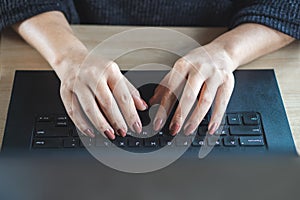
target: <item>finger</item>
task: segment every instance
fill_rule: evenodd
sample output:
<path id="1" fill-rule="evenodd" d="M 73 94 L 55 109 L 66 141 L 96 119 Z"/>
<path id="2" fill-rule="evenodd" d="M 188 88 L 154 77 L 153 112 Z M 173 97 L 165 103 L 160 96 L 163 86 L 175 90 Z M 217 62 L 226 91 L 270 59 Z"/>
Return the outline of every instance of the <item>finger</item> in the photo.
<path id="1" fill-rule="evenodd" d="M 201 122 L 209 110 L 214 100 L 219 84 L 220 83 L 218 83 L 212 79 L 208 79 L 203 85 L 198 102 L 191 116 L 186 123 L 184 127 L 184 132 L 187 136 L 188 135 L 194 132 Z"/>
<path id="2" fill-rule="evenodd" d="M 95 135 L 92 127 L 90 123 L 89 124 L 84 116 L 84 114 L 81 109 L 80 105 L 76 96 L 73 92 L 66 90 L 63 88 L 61 88 L 60 94 L 67 113 L 79 131 L 84 135 L 92 137 L 95 137 Z"/>
<path id="3" fill-rule="evenodd" d="M 179 94 L 182 90 L 184 86 L 184 84 L 186 80 L 185 76 L 184 76 L 177 71 L 177 69 L 173 69 L 170 73 L 168 83 L 162 87 L 161 88 L 160 106 L 159 106 L 158 110 L 154 119 L 153 128 L 156 131 L 160 130 L 164 125 L 167 119 L 179 96 Z M 178 127 L 174 127 L 175 129 Z"/>
<path id="4" fill-rule="evenodd" d="M 115 100 L 106 82 L 101 81 L 100 80 L 96 91 L 94 91 L 97 100 L 102 111 L 107 119 L 107 120 L 119 136 L 125 137 L 127 132 L 127 126 L 120 111 L 116 101 Z"/>
<path id="5" fill-rule="evenodd" d="M 148 107 L 147 103 L 142 99 L 138 90 L 124 77 L 124 79 L 131 95 L 133 99 L 135 106 L 137 109 L 143 111 L 147 109 Z"/>
<path id="6" fill-rule="evenodd" d="M 183 58 L 181 58 L 174 64 L 174 68 L 167 74 L 156 88 L 153 96 L 150 100 L 150 105 L 152 105 L 158 103 L 162 100 L 164 92 L 165 94 L 168 89 L 169 89 L 174 92 L 186 79 L 187 74 L 188 74 L 186 69 L 190 63 L 188 63 L 188 61 Z"/>
<path id="7" fill-rule="evenodd" d="M 188 61 L 182 58 L 175 63 L 175 64 L 173 68 L 168 74 L 168 79 L 165 80 L 164 86 L 171 90 L 172 91 L 176 91 L 179 89 L 177 88 L 182 88 L 182 83 L 183 83 L 187 80 L 188 72 L 187 68 L 191 65 Z"/>
<path id="8" fill-rule="evenodd" d="M 195 75 L 190 75 L 186 84 L 184 88 L 184 90 L 177 108 L 171 122 L 169 127 L 171 135 L 173 135 L 177 134 L 180 130 L 184 122 L 184 121 L 188 115 L 196 100 L 202 85 L 204 81 L 204 77 L 203 77 L 199 74 Z"/>
<path id="9" fill-rule="evenodd" d="M 116 76 L 109 80 L 109 85 L 124 117 L 127 123 L 131 130 L 137 133 L 141 133 L 142 129 L 142 124 L 137 112 L 134 101 L 128 88 L 126 84 L 125 79 L 123 75 L 119 75 L 121 76 Z"/>
<path id="10" fill-rule="evenodd" d="M 177 99 L 176 95 L 169 91 L 164 92 L 163 96 L 160 102 L 160 104 L 153 122 L 153 128 L 155 131 L 159 131 L 164 125 L 171 111 L 175 104 Z"/>
<path id="11" fill-rule="evenodd" d="M 166 89 L 165 85 L 166 86 L 167 85 L 170 75 L 170 73 L 168 73 L 157 86 L 155 89 L 153 96 L 150 98 L 149 103 L 150 105 L 159 104 L 161 101 L 163 94 L 163 93 Z"/>
<path id="12" fill-rule="evenodd" d="M 149 103 L 151 106 L 155 104 L 159 104 L 162 98 L 162 96 L 164 89 L 162 85 L 158 85 L 155 89 L 153 96 L 149 99 Z"/>
<path id="13" fill-rule="evenodd" d="M 218 89 L 215 100 L 214 104 L 214 108 L 213 113 L 211 117 L 210 122 L 208 127 L 209 131 L 208 133 L 210 134 L 214 134 L 220 125 L 221 123 L 229 101 L 234 88 L 234 78 L 232 73 L 230 73 L 229 75 L 228 73 L 226 80 Z"/>
<path id="14" fill-rule="evenodd" d="M 92 92 L 87 88 L 85 88 L 77 92 L 77 96 L 80 104 L 83 111 L 87 117 L 98 131 L 102 134 L 106 135 L 109 139 L 115 139 L 115 136 L 114 131 L 101 112 L 97 104 L 94 96 Z"/>

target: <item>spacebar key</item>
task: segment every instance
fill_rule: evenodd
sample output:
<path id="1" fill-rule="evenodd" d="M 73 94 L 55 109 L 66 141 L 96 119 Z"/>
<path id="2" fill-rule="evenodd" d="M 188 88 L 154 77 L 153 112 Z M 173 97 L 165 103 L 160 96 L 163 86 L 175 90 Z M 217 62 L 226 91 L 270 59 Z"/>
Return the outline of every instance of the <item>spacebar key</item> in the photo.
<path id="1" fill-rule="evenodd" d="M 261 128 L 260 130 L 259 126 L 234 126 L 230 127 L 230 134 L 233 135 L 262 135 Z"/>

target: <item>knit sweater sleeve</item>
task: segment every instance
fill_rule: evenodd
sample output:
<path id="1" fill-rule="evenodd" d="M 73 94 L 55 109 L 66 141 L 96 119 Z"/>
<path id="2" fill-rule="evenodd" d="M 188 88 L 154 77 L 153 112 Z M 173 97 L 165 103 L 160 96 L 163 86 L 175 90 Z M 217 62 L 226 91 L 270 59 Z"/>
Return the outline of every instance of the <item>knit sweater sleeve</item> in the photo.
<path id="1" fill-rule="evenodd" d="M 236 12 L 231 21 L 230 28 L 233 28 L 241 24 L 246 23 L 257 23 L 265 25 L 272 28 L 289 35 L 297 39 L 300 39 L 300 0 L 288 0 L 284 1 L 280 0 L 234 0 Z"/>
<path id="2" fill-rule="evenodd" d="M 44 1 L 38 0 L 1 0 L 0 5 L 0 31 L 7 27 L 36 15 L 49 11 L 59 11 L 63 12 L 68 20 L 73 23 L 78 21 L 76 14 L 73 9 L 71 11 L 72 5 L 74 8 L 73 1 L 67 0 L 42 0 Z"/>

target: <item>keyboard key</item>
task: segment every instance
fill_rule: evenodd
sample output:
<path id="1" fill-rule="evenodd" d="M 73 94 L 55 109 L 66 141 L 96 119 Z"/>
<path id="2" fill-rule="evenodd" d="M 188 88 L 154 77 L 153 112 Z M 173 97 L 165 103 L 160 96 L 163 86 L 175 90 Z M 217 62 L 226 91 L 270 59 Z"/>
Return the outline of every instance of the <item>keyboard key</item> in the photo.
<path id="1" fill-rule="evenodd" d="M 169 138 L 164 137 L 160 138 L 159 137 L 160 146 L 174 146 L 175 142 L 174 142 L 173 138 Z"/>
<path id="2" fill-rule="evenodd" d="M 195 138 L 192 143 L 192 146 L 196 147 L 200 146 L 204 146 L 205 145 L 205 141 L 204 137 L 200 137 L 202 138 Z"/>
<path id="3" fill-rule="evenodd" d="M 80 147 L 90 147 L 95 146 L 95 139 L 87 137 L 81 137 L 80 140 L 81 140 L 80 143 Z"/>
<path id="4" fill-rule="evenodd" d="M 79 138 L 66 138 L 65 140 L 64 138 L 63 145 L 66 149 L 67 148 L 74 148 L 79 146 Z"/>
<path id="5" fill-rule="evenodd" d="M 57 127 L 67 127 L 67 121 L 57 121 L 55 125 Z"/>
<path id="6" fill-rule="evenodd" d="M 220 146 L 221 145 L 221 141 L 222 139 L 218 137 L 214 136 L 208 137 L 208 138 L 207 142 L 208 140 L 208 145 L 211 146 Z"/>
<path id="7" fill-rule="evenodd" d="M 54 119 L 52 117 L 48 116 L 39 116 L 37 119 L 38 122 L 50 122 Z"/>
<path id="8" fill-rule="evenodd" d="M 67 121 L 67 117 L 65 116 L 58 116 L 57 118 L 56 116 L 56 121 Z"/>
<path id="9" fill-rule="evenodd" d="M 33 148 L 59 148 L 63 147 L 63 140 L 59 138 L 45 138 L 41 139 L 34 139 L 33 142 Z"/>
<path id="10" fill-rule="evenodd" d="M 149 138 L 157 134 L 157 132 L 155 132 L 152 130 L 142 130 L 141 134 L 140 132 L 140 137 L 145 138 Z M 137 135 L 139 136 L 138 133 Z"/>
<path id="11" fill-rule="evenodd" d="M 241 124 L 241 120 L 239 115 L 237 114 L 228 114 L 227 117 L 229 126 L 230 125 L 240 125 Z"/>
<path id="12" fill-rule="evenodd" d="M 60 127 L 58 128 L 53 128 L 41 129 L 37 129 L 35 132 L 35 137 L 68 137 L 70 133 L 69 130 L 70 129 Z"/>
<path id="13" fill-rule="evenodd" d="M 76 128 L 74 129 L 70 129 L 69 132 L 71 136 L 75 137 L 79 137 L 78 133 Z"/>
<path id="14" fill-rule="evenodd" d="M 160 131 L 156 134 L 159 136 L 163 136 L 164 135 L 163 131 Z"/>
<path id="15" fill-rule="evenodd" d="M 259 116 L 255 113 L 246 113 L 248 114 L 244 114 L 243 117 L 243 121 L 245 125 L 259 125 Z"/>
<path id="16" fill-rule="evenodd" d="M 215 135 L 221 135 L 222 136 L 229 135 L 229 130 L 226 126 L 226 128 L 221 128 L 217 129 L 217 132 L 216 130 Z"/>
<path id="17" fill-rule="evenodd" d="M 102 137 L 98 137 L 97 139 L 96 137 L 95 146 L 98 147 L 107 147 L 111 146 L 111 141 L 107 139 Z"/>
<path id="18" fill-rule="evenodd" d="M 192 141 L 191 137 L 185 136 L 177 136 L 175 139 L 176 146 L 190 146 L 192 142 Z"/>
<path id="19" fill-rule="evenodd" d="M 128 146 L 131 147 L 139 147 L 143 144 L 142 143 L 141 139 L 135 138 L 131 138 L 133 137 L 129 138 L 128 139 Z"/>
<path id="20" fill-rule="evenodd" d="M 77 129 L 76 128 L 72 128 L 68 130 L 70 131 L 69 132 L 70 136 L 77 137 L 88 137 L 86 136 Z"/>
<path id="21" fill-rule="evenodd" d="M 225 137 L 224 140 L 224 146 L 231 146 L 229 147 L 237 146 L 238 145 L 238 141 L 237 137 L 231 136 L 227 136 L 229 137 Z"/>
<path id="22" fill-rule="evenodd" d="M 150 131 L 146 130 L 143 130 L 141 133 L 142 136 L 145 137 L 150 137 L 150 133 L 151 135 Z"/>
<path id="23" fill-rule="evenodd" d="M 259 126 L 233 126 L 231 127 L 230 128 L 230 134 L 233 135 L 242 135 L 240 136 L 249 135 L 262 135 L 261 128 L 260 130 Z"/>
<path id="24" fill-rule="evenodd" d="M 37 130 L 35 134 L 35 136 L 39 136 L 43 137 L 45 135 L 45 131 L 43 130 Z"/>
<path id="25" fill-rule="evenodd" d="M 127 138 L 122 138 L 124 137 L 117 136 L 115 140 L 113 142 L 116 146 L 121 147 L 126 147 L 127 145 Z"/>
<path id="26" fill-rule="evenodd" d="M 148 138 L 144 140 L 144 143 L 145 147 L 158 147 L 159 145 L 159 140 L 156 138 Z"/>
<path id="27" fill-rule="evenodd" d="M 241 146 L 264 146 L 264 140 L 262 136 L 242 136 L 244 137 L 240 137 L 240 142 Z"/>
<path id="28" fill-rule="evenodd" d="M 137 135 L 133 132 L 129 131 L 125 134 L 128 136 L 134 136 Z"/>

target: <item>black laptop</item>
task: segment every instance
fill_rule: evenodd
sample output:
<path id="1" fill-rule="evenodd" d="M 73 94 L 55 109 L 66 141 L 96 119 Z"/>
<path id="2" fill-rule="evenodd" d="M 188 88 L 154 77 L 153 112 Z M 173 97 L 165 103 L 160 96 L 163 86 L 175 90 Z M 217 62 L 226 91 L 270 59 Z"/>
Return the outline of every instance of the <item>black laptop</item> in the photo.
<path id="1" fill-rule="evenodd" d="M 205 118 L 194 135 L 187 137 L 181 135 L 171 138 L 165 128 L 152 136 L 140 138 L 130 134 L 124 138 L 118 138 L 114 141 L 109 141 L 97 135 L 95 139 L 86 138 L 78 134 L 75 127 L 66 114 L 59 95 L 59 81 L 53 71 L 16 71 L 11 99 L 0 158 L 0 184 L 1 188 L 0 199 L 134 199 L 267 199 L 280 199 L 284 198 L 297 199 L 299 195 L 299 162 L 296 158 L 296 151 L 282 101 L 273 70 L 239 71 L 235 71 L 236 85 L 223 122 L 223 128 L 218 136 L 213 140 L 205 134 L 210 113 Z M 103 151 L 112 158 L 120 154 L 112 154 L 118 149 L 130 152 L 155 152 L 169 146 L 169 150 L 160 155 L 163 161 L 179 149 L 184 149 L 185 153 L 173 164 L 159 170 L 154 170 L 150 173 L 141 173 L 137 174 L 138 170 L 131 174 L 118 171 L 95 159 L 89 153 L 91 149 Z M 150 83 L 159 81 L 167 72 L 163 71 L 132 71 L 125 74 L 132 83 L 138 88 L 145 99 L 149 99 L 156 85 Z M 139 113 L 143 122 L 143 134 L 152 133 L 146 128 L 152 113 L 148 111 Z M 195 159 L 200 151 L 209 148 L 213 149 L 204 160 Z M 269 160 L 274 155 L 284 155 L 281 159 Z M 234 152 L 246 159 L 231 158 Z M 230 157 L 218 157 L 214 159 L 216 155 L 230 155 Z M 245 157 L 249 153 L 255 157 Z M 263 159 L 256 160 L 261 154 Z M 121 158 L 118 163 L 123 163 Z M 291 159 L 286 155 L 292 155 Z"/>
<path id="2" fill-rule="evenodd" d="M 167 146 L 171 154 L 179 148 L 185 148 L 184 156 L 192 158 L 198 156 L 201 149 L 209 149 L 210 155 L 216 155 L 237 153 L 241 155 L 248 154 L 262 155 L 267 154 L 281 154 L 296 155 L 296 151 L 283 103 L 273 70 L 236 70 L 235 74 L 235 88 L 222 123 L 222 129 L 215 136 L 207 136 L 206 131 L 210 116 L 210 111 L 193 135 L 187 137 L 180 133 L 175 137 L 169 135 L 167 128 L 169 123 L 159 132 L 155 133 L 147 128 L 151 120 L 149 111 L 139 112 L 143 125 L 143 137 L 138 137 L 129 131 L 125 138 L 119 137 L 111 141 L 99 134 L 93 139 L 80 135 L 66 113 L 59 94 L 59 80 L 53 71 L 16 71 L 3 142 L 2 151 L 11 151 L 20 150 L 24 152 L 86 152 L 87 148 L 100 149 L 110 152 L 119 149 L 131 152 L 153 152 Z M 137 87 L 144 99 L 149 100 L 158 82 L 163 78 L 167 71 L 131 71 L 124 74 Z"/>

